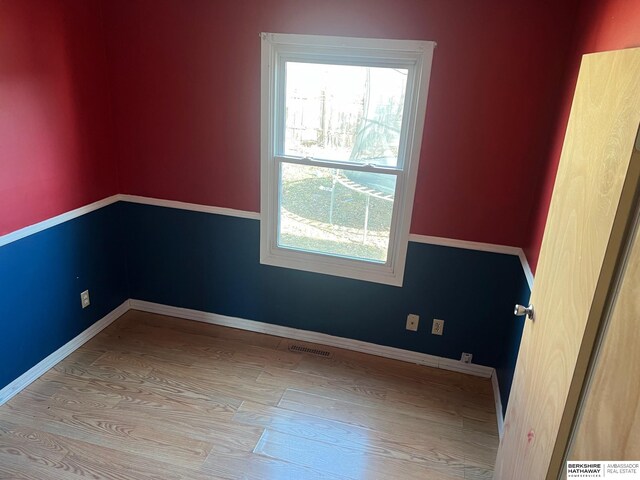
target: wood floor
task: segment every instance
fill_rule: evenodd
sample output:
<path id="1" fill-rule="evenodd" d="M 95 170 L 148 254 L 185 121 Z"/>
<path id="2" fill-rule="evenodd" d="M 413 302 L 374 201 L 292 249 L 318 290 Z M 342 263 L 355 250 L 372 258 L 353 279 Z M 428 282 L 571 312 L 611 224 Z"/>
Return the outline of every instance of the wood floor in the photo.
<path id="1" fill-rule="evenodd" d="M 331 348 L 331 359 L 288 351 L 290 341 L 276 337 L 138 312 L 132 310 L 0 408 L 0 478 L 25 479 L 292 479 L 491 479 L 498 442 L 494 403 L 490 383 L 487 379 Z"/>

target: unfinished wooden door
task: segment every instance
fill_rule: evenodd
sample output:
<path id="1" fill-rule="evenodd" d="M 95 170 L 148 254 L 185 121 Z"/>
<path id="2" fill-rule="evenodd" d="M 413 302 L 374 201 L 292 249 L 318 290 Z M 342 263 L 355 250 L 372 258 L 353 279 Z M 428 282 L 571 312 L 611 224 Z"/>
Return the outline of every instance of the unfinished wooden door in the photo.
<path id="1" fill-rule="evenodd" d="M 587 55 L 583 57 L 543 240 L 531 301 L 535 310 L 535 319 L 526 321 L 495 468 L 495 480 L 557 480 L 585 373 L 627 230 L 634 197 L 638 186 L 640 163 L 632 153 L 640 119 L 640 48 Z"/>
<path id="2" fill-rule="evenodd" d="M 640 365 L 640 198 L 636 207 L 634 228 L 631 233 L 628 252 L 621 266 L 614 297 L 604 321 L 591 365 L 588 383 L 585 387 L 574 428 L 572 442 L 567 456 L 567 460 L 616 460 L 637 461 L 640 457 Z M 639 157 L 634 161 L 640 161 L 640 137 L 633 155 Z"/>

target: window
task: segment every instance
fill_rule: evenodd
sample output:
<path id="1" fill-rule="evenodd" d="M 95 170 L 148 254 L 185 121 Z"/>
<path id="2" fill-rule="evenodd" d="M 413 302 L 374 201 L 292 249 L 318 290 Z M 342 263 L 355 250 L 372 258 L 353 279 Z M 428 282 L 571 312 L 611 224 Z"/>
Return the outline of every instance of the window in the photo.
<path id="1" fill-rule="evenodd" d="M 425 113 L 429 78 L 434 42 L 262 33 L 261 177 L 261 263 L 395 285 L 402 284 Z"/>

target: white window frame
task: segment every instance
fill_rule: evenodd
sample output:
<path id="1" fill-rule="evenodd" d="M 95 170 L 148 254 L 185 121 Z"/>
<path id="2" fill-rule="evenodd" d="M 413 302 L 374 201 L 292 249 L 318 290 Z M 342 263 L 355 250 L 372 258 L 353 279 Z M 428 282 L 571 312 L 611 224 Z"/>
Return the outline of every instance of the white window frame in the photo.
<path id="1" fill-rule="evenodd" d="M 402 286 L 426 110 L 429 79 L 435 42 L 427 41 L 393 40 L 293 34 L 262 33 L 261 64 L 261 195 L 260 262 L 264 264 L 332 275 L 398 286 Z M 276 152 L 278 145 L 284 145 L 284 66 L 286 61 L 315 62 L 338 64 L 351 64 L 409 69 L 398 159 L 399 170 L 347 162 L 330 162 L 298 157 L 285 157 L 283 152 Z M 375 262 L 279 247 L 277 241 L 279 210 L 279 185 L 280 169 L 283 159 L 288 163 L 326 167 L 329 162 L 336 167 L 375 173 L 395 173 L 397 177 L 387 260 L 385 264 Z"/>

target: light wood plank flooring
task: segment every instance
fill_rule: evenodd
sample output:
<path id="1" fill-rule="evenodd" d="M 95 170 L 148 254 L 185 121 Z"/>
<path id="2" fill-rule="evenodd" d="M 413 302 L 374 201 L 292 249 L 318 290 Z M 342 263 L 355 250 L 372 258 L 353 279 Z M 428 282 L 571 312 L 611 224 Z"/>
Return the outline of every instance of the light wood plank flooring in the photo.
<path id="1" fill-rule="evenodd" d="M 0 408 L 0 478 L 31 479 L 297 479 L 491 479 L 498 442 L 494 405 L 490 380 L 332 348 L 330 359 L 289 351 L 287 339 L 145 313 L 130 311 Z"/>

